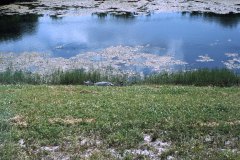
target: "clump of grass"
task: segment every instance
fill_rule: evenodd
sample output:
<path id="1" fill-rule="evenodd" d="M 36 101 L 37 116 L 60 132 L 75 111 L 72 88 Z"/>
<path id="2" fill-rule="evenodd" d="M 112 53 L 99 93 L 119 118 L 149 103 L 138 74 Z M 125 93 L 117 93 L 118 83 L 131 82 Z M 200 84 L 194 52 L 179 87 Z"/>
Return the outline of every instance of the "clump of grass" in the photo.
<path id="1" fill-rule="evenodd" d="M 163 73 L 151 75 L 145 78 L 144 83 L 149 84 L 166 84 L 185 85 L 208 86 L 210 85 L 215 86 L 230 86 L 239 85 L 240 83 L 240 77 L 232 71 L 231 71 L 227 69 L 199 69 L 201 70 L 183 72 L 171 73 Z"/>

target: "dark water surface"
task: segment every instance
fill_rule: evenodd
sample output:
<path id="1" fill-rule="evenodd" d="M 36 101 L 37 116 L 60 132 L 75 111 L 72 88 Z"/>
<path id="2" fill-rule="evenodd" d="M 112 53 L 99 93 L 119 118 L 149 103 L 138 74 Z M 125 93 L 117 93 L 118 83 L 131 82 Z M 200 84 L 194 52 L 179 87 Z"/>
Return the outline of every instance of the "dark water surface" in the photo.
<path id="1" fill-rule="evenodd" d="M 40 17 L 35 15 L 28 15 L 22 16 L 18 15 L 12 16 L 0 16 L 0 52 L 4 53 L 13 52 L 19 54 L 26 52 L 35 52 L 48 53 L 54 57 L 60 57 L 69 58 L 78 54 L 83 54 L 88 51 L 97 51 L 109 47 L 118 45 L 129 46 L 144 45 L 143 52 L 160 55 L 171 55 L 179 59 L 188 63 L 187 67 L 192 68 L 207 67 L 211 68 L 218 67 L 224 67 L 224 62 L 228 60 L 235 60 L 233 63 L 238 66 L 240 63 L 239 59 L 240 49 L 240 15 L 233 14 L 225 15 L 219 15 L 207 13 L 164 13 L 148 16 L 141 16 L 135 17 L 130 15 L 122 17 L 107 15 L 77 16 L 60 18 L 44 16 Z M 233 56 L 227 56 L 226 53 L 237 53 Z"/>

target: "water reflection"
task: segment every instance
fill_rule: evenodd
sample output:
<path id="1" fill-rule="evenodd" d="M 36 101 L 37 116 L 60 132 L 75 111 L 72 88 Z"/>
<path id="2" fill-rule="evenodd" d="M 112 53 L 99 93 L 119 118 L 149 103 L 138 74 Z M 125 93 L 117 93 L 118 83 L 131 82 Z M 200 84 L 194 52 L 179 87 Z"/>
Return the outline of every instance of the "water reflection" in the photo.
<path id="1" fill-rule="evenodd" d="M 134 13 L 125 11 L 121 12 L 113 11 L 115 12 L 97 12 L 92 14 L 93 16 L 97 16 L 100 19 L 104 19 L 108 18 L 108 17 L 117 19 L 128 20 L 130 21 L 135 19 L 137 15 Z"/>
<path id="2" fill-rule="evenodd" d="M 50 15 L 50 18 L 54 21 L 59 21 L 63 19 L 63 17 L 59 17 L 58 15 Z"/>
<path id="3" fill-rule="evenodd" d="M 224 27 L 231 27 L 229 28 L 237 27 L 240 22 L 240 14 L 228 13 L 230 14 L 223 14 L 207 13 L 191 12 L 192 13 L 187 12 L 183 12 L 182 15 L 184 16 L 188 15 L 192 18 L 203 18 L 204 21 L 213 22 L 219 24 Z"/>
<path id="4" fill-rule="evenodd" d="M 16 2 L 16 0 L 1 0 L 0 3 L 0 5 L 10 4 L 11 3 Z"/>
<path id="5" fill-rule="evenodd" d="M 239 43 L 240 39 L 240 15 L 219 15 L 203 13 L 165 13 L 148 16 L 135 16 L 134 13 L 127 12 L 115 14 L 112 12 L 108 14 L 104 13 L 97 13 L 93 15 L 85 16 L 49 17 L 47 16 L 39 17 L 35 15 L 19 16 L 4 16 L 0 17 L 0 52 L 13 52 L 21 54 L 23 52 L 36 52 L 47 53 L 54 57 L 62 57 L 68 59 L 80 54 L 84 54 L 91 51 L 95 56 L 96 51 L 103 50 L 112 46 L 144 46 L 141 50 L 141 52 L 159 56 L 170 56 L 188 63 L 192 68 L 205 67 L 220 67 L 224 66 L 227 59 L 225 53 L 240 53 L 240 47 Z M 234 64 L 239 61 L 234 60 Z"/>
<path id="6" fill-rule="evenodd" d="M 21 38 L 23 35 L 28 34 L 30 35 L 35 33 L 38 22 L 38 15 L 35 15 L 31 14 L 29 15 L 1 15 L 0 18 L 0 41 L 15 40 Z"/>

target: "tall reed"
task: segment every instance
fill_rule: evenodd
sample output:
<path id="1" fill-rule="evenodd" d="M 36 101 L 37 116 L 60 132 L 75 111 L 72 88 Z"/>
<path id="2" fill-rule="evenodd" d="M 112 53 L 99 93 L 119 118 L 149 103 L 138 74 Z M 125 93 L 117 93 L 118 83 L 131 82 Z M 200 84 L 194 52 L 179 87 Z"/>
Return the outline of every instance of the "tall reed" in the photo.
<path id="1" fill-rule="evenodd" d="M 134 76 L 130 77 L 126 74 L 122 74 L 114 75 L 108 72 L 104 74 L 101 72 L 96 70 L 94 71 L 85 71 L 84 69 L 80 69 L 65 71 L 61 71 L 59 70 L 49 75 L 41 76 L 37 74 L 29 72 L 19 71 L 14 71 L 8 68 L 5 72 L 0 72 L 0 84 L 42 84 L 65 85 L 83 85 L 85 81 L 90 81 L 94 83 L 100 81 L 110 81 L 116 85 L 142 84 L 162 84 L 185 85 L 208 86 L 234 86 L 240 85 L 240 76 L 232 71 L 225 69 L 201 69 L 192 71 L 168 73 L 166 72 L 162 73 L 154 74 L 140 78 L 140 76 Z"/>

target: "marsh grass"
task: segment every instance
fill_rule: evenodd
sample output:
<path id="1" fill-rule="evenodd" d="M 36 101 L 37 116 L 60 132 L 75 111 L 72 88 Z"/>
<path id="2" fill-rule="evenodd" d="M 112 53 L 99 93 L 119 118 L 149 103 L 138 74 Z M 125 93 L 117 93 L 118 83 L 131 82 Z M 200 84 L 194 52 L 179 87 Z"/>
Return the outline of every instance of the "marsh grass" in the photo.
<path id="1" fill-rule="evenodd" d="M 77 70 L 64 71 L 66 72 L 61 71 L 57 71 L 53 73 L 53 74 L 49 76 L 49 81 L 46 83 L 52 84 L 71 85 L 83 85 L 84 83 L 84 81 L 90 81 L 94 83 L 96 82 L 103 81 L 110 81 L 115 83 L 116 84 L 123 84 L 127 83 L 127 76 L 123 74 L 113 75 L 108 73 L 104 73 L 104 74 L 99 71 L 96 70 L 92 71 L 88 71 L 88 72 L 82 69 L 75 69 Z"/>
<path id="2" fill-rule="evenodd" d="M 41 84 L 42 82 L 40 75 L 31 73 L 30 72 L 26 72 L 19 70 L 21 71 L 14 71 L 9 68 L 6 71 L 2 72 L 0 72 L 0 83 L 3 84 L 24 84 L 22 83 L 27 84 Z"/>
<path id="3" fill-rule="evenodd" d="M 84 71 L 83 69 L 79 69 L 79 70 L 66 71 L 66 72 L 61 71 L 57 71 L 50 75 L 50 82 L 48 83 L 54 84 L 58 84 L 71 85 L 69 84 L 75 85 L 84 84 L 83 82 L 88 80 L 94 82 L 100 81 L 102 78 L 100 77 L 102 77 L 100 73 L 96 71 L 88 72 Z"/>
<path id="4" fill-rule="evenodd" d="M 144 82 L 147 84 L 166 84 L 185 85 L 206 86 L 212 85 L 213 86 L 230 86 L 239 85 L 240 83 L 240 76 L 234 73 L 234 72 L 227 69 L 201 69 L 199 70 L 182 72 L 172 73 L 163 73 L 151 75 L 145 78 Z"/>
<path id="5" fill-rule="evenodd" d="M 201 69 L 193 71 L 166 73 L 161 73 L 149 75 L 144 77 L 144 78 L 137 75 L 129 77 L 128 75 L 124 74 L 113 75 L 112 73 L 103 73 L 97 70 L 91 71 L 86 71 L 82 69 L 71 70 L 63 72 L 59 70 L 49 75 L 42 76 L 28 72 L 18 71 L 12 71 L 10 68 L 5 71 L 0 73 L 0 84 L 43 84 L 66 85 L 83 85 L 85 81 L 90 81 L 94 82 L 103 81 L 110 81 L 117 85 L 147 84 L 161 84 L 184 85 L 207 86 L 239 86 L 240 82 L 240 76 L 231 71 L 227 69 Z"/>

